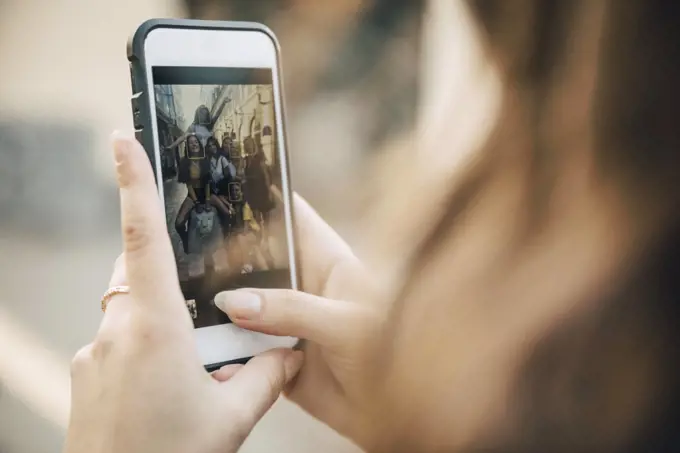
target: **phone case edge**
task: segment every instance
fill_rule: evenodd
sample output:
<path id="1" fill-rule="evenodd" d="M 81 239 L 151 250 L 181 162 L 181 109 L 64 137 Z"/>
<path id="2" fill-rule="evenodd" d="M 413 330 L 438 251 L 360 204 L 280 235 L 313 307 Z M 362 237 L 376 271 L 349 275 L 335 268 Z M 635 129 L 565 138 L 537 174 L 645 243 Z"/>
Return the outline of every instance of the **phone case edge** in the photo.
<path id="1" fill-rule="evenodd" d="M 131 86 L 133 102 L 132 108 L 135 119 L 135 107 L 139 112 L 139 118 L 142 124 L 135 124 L 135 136 L 145 150 L 152 166 L 156 184 L 163 184 L 158 179 L 156 168 L 156 159 L 153 150 L 153 140 L 151 124 L 151 115 L 149 102 L 145 92 L 148 82 L 146 78 L 144 44 L 147 37 L 152 30 L 159 28 L 174 28 L 216 30 L 242 30 L 259 31 L 266 34 L 273 43 L 276 49 L 277 69 L 279 76 L 279 87 L 282 116 L 282 122 L 281 127 L 283 132 L 286 162 L 286 176 L 291 187 L 290 159 L 286 129 L 286 106 L 282 72 L 280 44 L 276 36 L 271 29 L 263 24 L 252 22 L 220 21 L 207 21 L 191 19 L 169 19 L 155 18 L 144 21 L 129 38 L 127 44 L 127 58 L 129 62 L 131 78 Z M 295 260 L 298 290 L 302 288 L 303 282 L 299 272 L 300 266 L 300 254 L 297 247 L 299 243 L 295 223 L 294 209 L 291 209 L 291 220 L 293 224 L 294 233 Z M 212 372 L 226 365 L 247 363 L 252 357 L 246 357 L 219 363 L 205 365 L 206 371 Z M 289 205 L 293 207 L 293 194 L 292 189 L 289 194 Z M 299 340 L 295 348 L 301 348 L 304 342 Z"/>

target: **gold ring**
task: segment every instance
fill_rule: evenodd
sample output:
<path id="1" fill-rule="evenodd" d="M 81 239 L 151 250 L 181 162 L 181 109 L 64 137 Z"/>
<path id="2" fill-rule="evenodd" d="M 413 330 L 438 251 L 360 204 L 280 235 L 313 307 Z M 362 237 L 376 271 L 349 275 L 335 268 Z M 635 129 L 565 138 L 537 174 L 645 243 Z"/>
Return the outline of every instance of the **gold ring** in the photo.
<path id="1" fill-rule="evenodd" d="M 107 307 L 108 303 L 113 296 L 121 294 L 130 294 L 130 286 L 116 286 L 108 289 L 104 294 L 101 299 L 101 308 L 104 313 Z"/>

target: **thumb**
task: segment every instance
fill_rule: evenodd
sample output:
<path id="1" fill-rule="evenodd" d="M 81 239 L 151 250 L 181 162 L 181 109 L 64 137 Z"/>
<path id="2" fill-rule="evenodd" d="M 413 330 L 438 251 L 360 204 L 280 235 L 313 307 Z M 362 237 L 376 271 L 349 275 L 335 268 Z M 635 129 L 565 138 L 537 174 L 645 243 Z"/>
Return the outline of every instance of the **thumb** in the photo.
<path id="1" fill-rule="evenodd" d="M 117 177 L 120 191 L 122 231 L 128 283 L 137 303 L 167 305 L 167 299 L 177 298 L 178 290 L 178 281 L 172 248 L 166 226 L 165 217 L 149 159 L 141 145 L 134 139 L 114 134 L 113 143 Z"/>
<path id="2" fill-rule="evenodd" d="M 248 433 L 259 420 L 276 401 L 287 384 L 293 380 L 302 366 L 304 355 L 302 351 L 294 351 L 286 349 L 275 349 L 256 356 L 240 369 L 228 380 L 220 384 L 226 392 L 226 397 L 230 404 L 225 405 L 241 415 L 242 429 Z"/>
<path id="3" fill-rule="evenodd" d="M 355 303 L 328 299 L 297 291 L 282 289 L 243 289 L 235 291 L 219 293 L 215 299 L 215 304 L 230 317 L 235 324 L 246 329 L 272 335 L 296 337 L 314 342 L 328 348 L 343 348 L 350 341 L 357 338 L 357 334 L 366 331 L 366 324 L 376 322 L 376 317 L 368 307 Z M 376 330 L 369 327 L 369 331 Z"/>

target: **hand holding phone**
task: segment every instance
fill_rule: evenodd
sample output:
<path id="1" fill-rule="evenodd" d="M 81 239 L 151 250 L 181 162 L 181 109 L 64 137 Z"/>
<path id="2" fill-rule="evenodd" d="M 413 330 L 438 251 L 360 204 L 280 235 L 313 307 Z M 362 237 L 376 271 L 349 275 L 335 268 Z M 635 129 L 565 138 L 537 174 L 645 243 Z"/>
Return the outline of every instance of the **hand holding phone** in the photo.
<path id="1" fill-rule="evenodd" d="M 245 365 L 222 367 L 211 380 L 200 367 L 198 352 L 191 344 L 193 327 L 177 282 L 170 243 L 164 233 L 165 221 L 154 186 L 153 174 L 141 145 L 132 139 L 116 139 L 116 168 L 120 187 L 124 254 L 117 260 L 111 281 L 111 288 L 124 287 L 130 289 L 112 294 L 105 305 L 105 314 L 94 340 L 76 354 L 71 367 L 72 386 L 71 413 L 64 453 L 89 453 L 109 450 L 130 453 L 236 452 L 254 425 L 277 399 L 284 386 L 294 378 L 302 363 L 302 353 L 284 349 L 266 351 Z"/>
<path id="2" fill-rule="evenodd" d="M 287 163 L 278 44 L 270 31 L 259 24 L 173 20 L 154 20 L 142 24 L 130 41 L 128 55 L 131 64 L 133 92 L 132 106 L 137 138 L 143 145 L 152 163 L 164 207 L 182 291 L 191 308 L 195 327 L 194 334 L 203 363 L 210 371 L 228 363 L 242 362 L 267 349 L 293 346 L 297 340 L 249 332 L 234 325 L 213 303 L 218 292 L 246 287 L 299 289 L 294 240 L 290 182 Z M 283 195 L 273 203 L 270 194 L 272 187 Z M 271 215 L 277 209 L 283 209 L 283 216 Z"/>

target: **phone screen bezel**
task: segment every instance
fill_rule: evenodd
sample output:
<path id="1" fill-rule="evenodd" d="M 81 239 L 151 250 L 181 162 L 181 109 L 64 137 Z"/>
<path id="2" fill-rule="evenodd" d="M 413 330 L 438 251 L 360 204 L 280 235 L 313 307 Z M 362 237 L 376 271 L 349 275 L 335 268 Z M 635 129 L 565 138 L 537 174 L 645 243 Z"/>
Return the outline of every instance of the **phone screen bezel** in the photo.
<path id="1" fill-rule="evenodd" d="M 159 27 L 150 31 L 144 42 L 145 66 L 149 112 L 156 113 L 154 90 L 153 68 L 159 66 L 185 68 L 215 67 L 224 68 L 266 68 L 271 70 L 274 99 L 274 111 L 278 160 L 281 166 L 282 190 L 289 256 L 289 265 L 292 290 L 299 290 L 299 282 L 293 224 L 292 200 L 285 135 L 283 124 L 283 107 L 279 57 L 276 43 L 270 35 L 259 29 L 241 30 Z M 287 337 L 276 337 L 243 330 L 231 323 L 195 329 L 195 337 L 200 357 L 207 368 L 213 368 L 220 364 L 242 362 L 255 355 L 275 347 L 293 347 L 298 339 Z M 155 114 L 151 114 L 151 124 L 157 181 L 162 181 L 157 120 Z M 163 185 L 158 183 L 159 195 L 164 201 Z"/>

